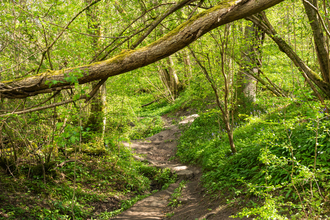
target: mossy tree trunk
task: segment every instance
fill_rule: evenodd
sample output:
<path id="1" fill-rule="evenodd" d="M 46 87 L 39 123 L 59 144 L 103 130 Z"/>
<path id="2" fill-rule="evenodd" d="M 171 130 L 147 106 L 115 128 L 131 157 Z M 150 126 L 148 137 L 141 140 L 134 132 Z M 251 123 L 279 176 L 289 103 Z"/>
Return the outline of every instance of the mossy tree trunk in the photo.
<path id="1" fill-rule="evenodd" d="M 250 20 L 266 33 L 278 46 L 280 50 L 286 54 L 293 62 L 300 71 L 302 75 L 310 85 L 311 87 L 318 96 L 321 101 L 324 100 L 319 93 L 315 88 L 314 83 L 326 96 L 330 97 L 330 83 L 325 80 L 327 79 L 319 77 L 319 74 L 313 71 L 298 55 L 286 41 L 282 38 L 280 36 L 276 31 L 267 18 L 265 14 L 262 14 L 262 19 L 255 16 L 250 16 L 246 19 Z"/>
<path id="2" fill-rule="evenodd" d="M 241 57 L 240 70 L 238 73 L 238 103 L 241 105 L 245 105 L 256 101 L 256 97 L 257 83 L 256 79 L 249 74 L 253 72 L 253 75 L 259 76 L 259 68 L 261 65 L 262 58 L 261 49 L 263 42 L 265 34 L 255 25 L 252 23 L 248 23 L 244 28 L 244 39 L 245 43 L 241 49 Z"/>
<path id="3" fill-rule="evenodd" d="M 96 132 L 100 132 L 104 133 L 105 125 L 106 121 L 105 114 L 105 105 L 106 87 L 105 82 L 96 93 L 92 99 L 91 102 L 90 114 L 85 127 L 90 129 L 90 131 Z M 86 10 L 86 14 L 88 25 L 88 30 L 90 34 L 97 36 L 101 36 L 101 29 L 100 22 L 97 15 L 97 6 L 92 7 Z M 94 36 L 91 40 L 91 45 L 94 52 L 94 59 L 97 54 L 99 47 L 99 38 Z M 98 82 L 91 82 L 92 88 L 94 88 Z M 88 6 L 93 0 L 85 0 Z"/>
<path id="4" fill-rule="evenodd" d="M 330 83 L 330 63 L 329 52 L 327 46 L 326 39 L 323 33 L 323 31 L 320 19 L 317 14 L 316 10 L 309 4 L 304 1 L 303 2 L 306 13 L 308 17 L 311 28 L 313 32 L 313 36 L 316 52 L 320 67 L 322 77 L 325 82 Z M 318 0 L 309 0 L 309 2 L 315 6 L 318 10 Z"/>
<path id="5" fill-rule="evenodd" d="M 174 67 L 174 64 L 172 56 L 168 56 L 170 57 L 166 58 L 166 63 L 162 66 L 158 66 L 160 77 L 165 87 L 166 93 L 170 96 L 173 101 L 177 98 L 178 94 L 179 82 L 178 75 L 177 77 L 176 71 Z"/>
<path id="6" fill-rule="evenodd" d="M 47 71 L 34 76 L 7 81 L 0 82 L 0 98 L 24 98 L 45 93 L 49 93 L 60 90 L 73 88 L 70 82 L 65 79 L 69 74 L 79 71 L 83 73 L 78 79 L 79 84 L 83 84 L 99 80 L 103 80 L 109 77 L 125 73 L 148 65 L 171 55 L 187 46 L 210 31 L 220 26 L 256 13 L 273 6 L 284 0 L 245 0 L 237 1 L 231 0 L 227 2 L 217 5 L 210 9 L 198 14 L 176 28 L 168 34 L 147 46 L 137 49 L 127 51 L 107 60 L 73 68 L 54 71 Z M 324 89 L 328 89 L 330 94 L 330 84 L 326 84 Z M 60 103 L 65 104 L 73 100 Z M 49 82 L 57 82 L 51 84 Z"/>

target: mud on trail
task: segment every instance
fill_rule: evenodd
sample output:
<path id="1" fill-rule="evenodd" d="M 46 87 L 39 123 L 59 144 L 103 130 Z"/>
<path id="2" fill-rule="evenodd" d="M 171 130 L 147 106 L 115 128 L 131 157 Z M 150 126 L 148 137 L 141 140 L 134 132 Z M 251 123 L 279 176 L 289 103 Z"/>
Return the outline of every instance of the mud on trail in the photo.
<path id="1" fill-rule="evenodd" d="M 175 156 L 177 144 L 182 131 L 182 126 L 189 126 L 198 115 L 194 114 L 187 117 L 177 125 L 171 125 L 168 118 L 163 118 L 166 123 L 165 130 L 155 135 L 144 140 L 135 140 L 130 143 L 124 143 L 124 146 L 129 147 L 136 153 L 135 159 L 147 162 L 152 166 L 163 168 L 169 168 L 178 175 L 178 181 L 170 186 L 165 190 L 160 191 L 138 202 L 129 209 L 111 219 L 142 220 L 157 220 L 162 219 L 181 220 L 185 219 L 190 220 L 214 219 L 221 220 L 234 219 L 229 217 L 237 212 L 236 208 L 227 206 L 225 201 L 219 199 L 215 200 L 210 198 L 210 196 L 205 196 L 205 192 L 201 186 L 200 179 L 202 174 L 200 169 L 197 167 L 185 165 L 170 159 Z M 171 196 L 182 180 L 187 180 L 187 183 L 182 191 L 181 197 L 178 199 L 182 205 L 176 208 L 168 206 Z"/>

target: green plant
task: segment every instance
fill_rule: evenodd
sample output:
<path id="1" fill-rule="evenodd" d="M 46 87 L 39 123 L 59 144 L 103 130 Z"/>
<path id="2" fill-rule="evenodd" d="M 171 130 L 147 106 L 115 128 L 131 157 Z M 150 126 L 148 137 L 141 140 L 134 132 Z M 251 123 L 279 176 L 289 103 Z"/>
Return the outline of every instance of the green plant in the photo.
<path id="1" fill-rule="evenodd" d="M 169 213 L 166 213 L 165 215 L 166 217 L 170 217 L 174 216 L 175 213 L 173 212 Z"/>
<path id="2" fill-rule="evenodd" d="M 180 200 L 178 199 L 181 197 L 182 191 L 185 187 L 187 183 L 188 182 L 184 180 L 180 182 L 178 187 L 173 191 L 175 192 L 171 195 L 170 202 L 169 201 L 168 206 L 175 207 L 176 207 L 181 204 Z"/>
<path id="3" fill-rule="evenodd" d="M 187 162 L 201 164 L 204 170 L 203 179 L 204 186 L 208 188 L 210 193 L 221 189 L 230 192 L 232 204 L 240 203 L 240 197 L 257 195 L 261 200 L 248 209 L 244 210 L 245 216 L 250 211 L 257 216 L 275 215 L 286 217 L 290 215 L 295 216 L 306 216 L 304 209 L 313 210 L 313 214 L 308 215 L 324 216 L 329 210 L 326 198 L 329 187 L 327 183 L 330 169 L 328 164 L 329 154 L 324 154 L 328 151 L 329 139 L 329 123 L 322 107 L 316 102 L 297 102 L 286 100 L 286 103 L 282 102 L 281 106 L 270 105 L 265 103 L 266 107 L 258 112 L 242 117 L 243 121 L 238 121 L 234 134 L 238 151 L 237 155 L 232 155 L 228 148 L 228 142 L 223 138 L 223 134 L 216 122 L 216 113 L 205 113 L 200 116 L 181 137 L 177 155 L 182 161 Z M 275 196 L 282 193 L 283 197 Z"/>

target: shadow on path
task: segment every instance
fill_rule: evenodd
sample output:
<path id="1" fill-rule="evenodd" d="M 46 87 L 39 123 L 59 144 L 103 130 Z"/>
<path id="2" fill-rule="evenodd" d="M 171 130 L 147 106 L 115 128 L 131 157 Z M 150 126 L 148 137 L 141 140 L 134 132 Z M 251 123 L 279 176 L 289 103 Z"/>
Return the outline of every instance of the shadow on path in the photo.
<path id="1" fill-rule="evenodd" d="M 228 217 L 237 209 L 224 205 L 219 207 L 219 201 L 212 200 L 204 197 L 203 188 L 199 185 L 201 174 L 201 170 L 196 167 L 184 165 L 174 161 L 168 160 L 176 154 L 177 141 L 181 135 L 180 126 L 189 126 L 199 115 L 195 114 L 187 117 L 177 125 L 170 125 L 165 127 L 166 129 L 155 135 L 144 140 L 135 140 L 130 143 L 124 142 L 124 146 L 128 147 L 137 153 L 135 159 L 148 162 L 150 165 L 162 168 L 169 168 L 178 175 L 179 180 L 175 183 L 170 185 L 168 189 L 160 191 L 138 202 L 129 209 L 112 219 L 138 220 L 179 219 L 195 220 L 196 219 L 216 219 L 220 220 L 233 219 Z M 167 206 L 172 195 L 182 179 L 189 180 L 182 192 L 180 199 L 181 206 L 173 210 Z M 165 216 L 166 213 L 173 213 L 170 219 Z"/>

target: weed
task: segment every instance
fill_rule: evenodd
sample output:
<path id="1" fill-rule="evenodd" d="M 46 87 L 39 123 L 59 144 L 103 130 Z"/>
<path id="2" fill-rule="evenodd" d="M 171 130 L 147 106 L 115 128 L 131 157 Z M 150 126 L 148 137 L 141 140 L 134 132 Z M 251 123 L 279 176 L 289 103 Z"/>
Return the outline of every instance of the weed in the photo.
<path id="1" fill-rule="evenodd" d="M 184 180 L 180 182 L 179 186 L 175 189 L 173 194 L 171 195 L 170 202 L 169 201 L 168 206 L 175 207 L 179 206 L 181 203 L 182 202 L 178 199 L 181 197 L 182 191 L 184 189 L 187 182 L 187 181 Z"/>

